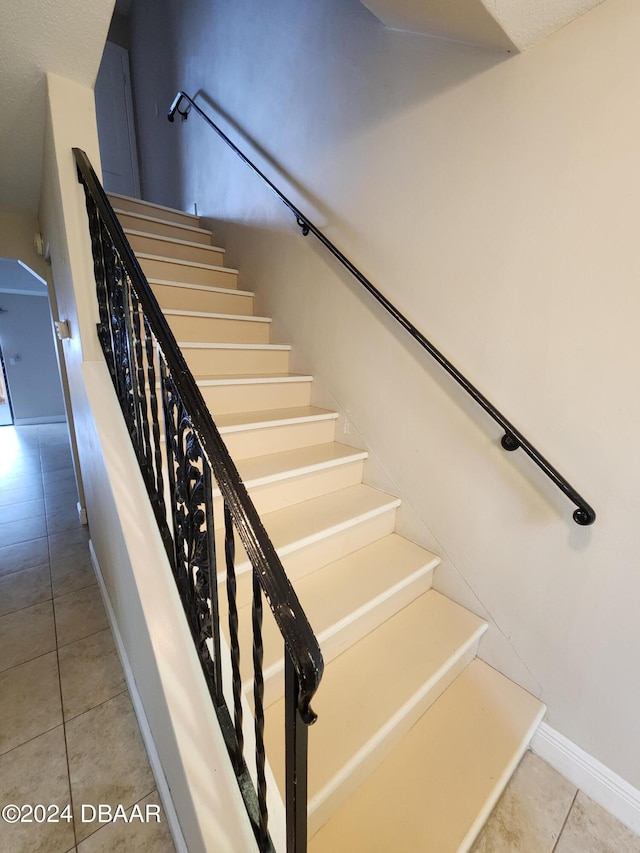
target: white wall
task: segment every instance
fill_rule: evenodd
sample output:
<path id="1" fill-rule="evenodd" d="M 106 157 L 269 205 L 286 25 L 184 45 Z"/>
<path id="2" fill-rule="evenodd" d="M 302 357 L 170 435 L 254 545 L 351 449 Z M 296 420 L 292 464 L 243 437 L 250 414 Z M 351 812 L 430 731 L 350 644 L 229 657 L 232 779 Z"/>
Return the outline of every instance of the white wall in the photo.
<path id="1" fill-rule="evenodd" d="M 640 705 L 638 618 L 640 574 L 637 570 L 640 452 L 637 440 L 640 417 L 639 259 L 636 234 L 640 199 L 638 79 L 640 72 L 640 6 L 632 0 L 610 0 L 531 50 L 510 60 L 475 48 L 385 30 L 356 0 L 301 4 L 295 0 L 194 2 L 176 12 L 170 2 L 138 0 L 132 13 L 132 51 L 145 189 L 150 200 L 199 210 L 217 220 L 216 239 L 228 247 L 228 262 L 241 268 L 241 287 L 253 288 L 394 478 L 405 501 L 431 532 L 413 533 L 446 556 L 436 586 L 491 618 L 492 627 L 481 655 L 540 695 L 549 707 L 548 722 L 636 786 L 640 786 L 637 722 Z M 297 236 L 290 219 L 196 117 L 172 127 L 162 117 L 178 87 L 219 105 L 249 149 L 327 233 L 465 373 L 503 409 L 594 506 L 599 516 L 594 528 L 578 528 L 571 520 L 572 506 L 522 454 L 500 451 L 499 432 L 314 244 Z"/>
<path id="2" fill-rule="evenodd" d="M 72 336 L 64 342 L 64 357 L 68 374 L 85 491 L 91 540 L 115 623 L 115 630 L 124 650 L 132 693 L 140 697 L 165 779 L 157 779 L 161 793 L 168 790 L 184 837 L 177 849 L 197 853 L 214 850 L 224 853 L 254 853 L 255 841 L 201 671 L 154 518 L 96 334 L 98 314 L 84 193 L 78 181 L 72 146 L 85 150 L 99 175 L 99 155 L 93 91 L 51 73 L 47 75 L 48 103 L 40 213 L 42 229 L 51 247 L 52 274 L 61 316 L 70 321 Z"/>

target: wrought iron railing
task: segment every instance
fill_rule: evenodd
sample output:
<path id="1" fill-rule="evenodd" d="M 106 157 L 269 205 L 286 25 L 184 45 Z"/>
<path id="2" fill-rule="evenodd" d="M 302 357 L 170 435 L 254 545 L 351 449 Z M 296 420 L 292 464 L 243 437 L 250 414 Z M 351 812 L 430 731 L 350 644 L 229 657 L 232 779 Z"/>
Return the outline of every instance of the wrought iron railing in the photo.
<path id="1" fill-rule="evenodd" d="M 98 334 L 203 670 L 260 851 L 274 850 L 269 832 L 265 767 L 262 641 L 263 595 L 268 602 L 284 641 L 286 785 L 285 793 L 287 852 L 304 853 L 307 841 L 307 727 L 316 720 L 310 705 L 323 673 L 321 650 L 288 578 L 145 277 L 85 152 L 74 148 L 79 180 L 85 191 L 99 308 Z M 252 564 L 253 710 L 255 738 L 255 783 L 245 759 L 245 753 L 235 557 L 236 535 Z M 214 517 L 214 482 L 223 498 L 224 563 L 228 609 L 231 686 L 223 676 L 223 666 Z"/>
<path id="2" fill-rule="evenodd" d="M 440 365 L 481 407 L 505 431 L 500 443 L 505 450 L 512 451 L 521 448 L 545 474 L 578 508 L 573 512 L 573 520 L 580 525 L 592 525 L 596 518 L 596 513 L 582 496 L 512 423 L 428 340 L 322 232 L 282 192 L 233 142 L 207 114 L 184 91 L 178 91 L 168 113 L 168 120 L 174 122 L 176 111 L 185 121 L 192 108 L 206 123 L 269 188 L 292 213 L 304 236 L 312 233 L 329 251 L 410 335 L 415 341 L 437 361 Z M 187 109 L 179 109 L 184 101 Z"/>

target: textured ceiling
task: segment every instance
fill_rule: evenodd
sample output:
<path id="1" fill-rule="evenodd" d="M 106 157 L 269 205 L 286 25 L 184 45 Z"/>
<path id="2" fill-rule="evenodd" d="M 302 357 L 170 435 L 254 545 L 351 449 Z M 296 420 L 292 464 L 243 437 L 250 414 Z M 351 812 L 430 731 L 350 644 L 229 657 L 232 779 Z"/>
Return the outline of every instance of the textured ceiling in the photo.
<path id="1" fill-rule="evenodd" d="M 601 3 L 604 0 L 361 0 L 387 27 L 425 34 L 507 51 L 523 51 Z"/>
<path id="2" fill-rule="evenodd" d="M 50 71 L 87 86 L 94 85 L 114 5 L 114 0 L 0 0 L 0 177 L 0 210 L 36 212 L 39 200 L 45 111 L 45 72 Z"/>

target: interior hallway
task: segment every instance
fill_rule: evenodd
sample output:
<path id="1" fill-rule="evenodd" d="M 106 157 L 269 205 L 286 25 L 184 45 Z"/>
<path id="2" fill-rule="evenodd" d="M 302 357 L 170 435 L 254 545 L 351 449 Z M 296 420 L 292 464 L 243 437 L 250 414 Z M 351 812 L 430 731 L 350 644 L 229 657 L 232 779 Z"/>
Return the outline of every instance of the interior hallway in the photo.
<path id="1" fill-rule="evenodd" d="M 121 668 L 89 554 L 87 528 L 80 525 L 77 510 L 77 497 L 66 424 L 0 428 L 0 804 L 59 806 L 60 812 L 69 803 L 74 819 L 40 823 L 9 823 L 0 818 L 0 850 L 10 853 L 104 853 L 145 851 L 172 853 L 174 849 Z M 158 806 L 160 822 L 156 822 L 154 809 L 150 809 L 151 823 L 102 823 L 90 819 L 93 813 L 80 805 L 121 804 L 129 816 L 137 803 L 144 817 L 147 805 Z"/>

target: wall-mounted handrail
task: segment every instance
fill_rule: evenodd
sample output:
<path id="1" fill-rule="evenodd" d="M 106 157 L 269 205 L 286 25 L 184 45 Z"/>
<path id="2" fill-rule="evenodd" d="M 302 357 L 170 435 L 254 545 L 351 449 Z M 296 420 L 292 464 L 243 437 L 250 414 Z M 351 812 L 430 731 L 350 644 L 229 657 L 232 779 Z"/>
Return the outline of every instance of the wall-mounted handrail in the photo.
<path id="1" fill-rule="evenodd" d="M 324 667 L 321 649 L 272 543 L 222 439 L 191 372 L 85 152 L 73 148 L 79 179 L 85 190 L 100 316 L 98 333 L 199 656 L 260 850 L 270 853 L 274 850 L 268 831 L 264 739 L 262 610 L 264 596 L 283 638 L 285 672 L 287 853 L 303 853 L 306 849 L 307 805 L 307 727 L 317 718 L 309 705 L 319 686 Z M 244 759 L 243 714 L 235 566 L 235 536 L 239 537 L 251 565 L 254 684 L 253 701 L 257 786 L 253 784 Z M 229 640 L 233 685 L 233 721 L 227 705 L 221 661 L 217 561 L 225 566 L 229 617 Z M 224 546 L 216 559 L 213 478 L 223 498 Z"/>
<path id="2" fill-rule="evenodd" d="M 176 112 L 186 121 L 191 107 L 270 189 L 292 213 L 304 236 L 312 233 L 409 334 L 425 350 L 438 362 L 441 366 L 500 426 L 505 431 L 500 443 L 505 450 L 512 451 L 521 448 L 547 476 L 577 507 L 573 514 L 574 521 L 580 525 L 592 525 L 596 518 L 596 512 L 577 491 L 514 425 L 439 351 L 306 216 L 281 191 L 230 139 L 213 121 L 184 91 L 179 90 L 168 112 L 168 119 L 173 123 Z M 186 109 L 180 110 L 183 100 L 188 105 Z"/>

